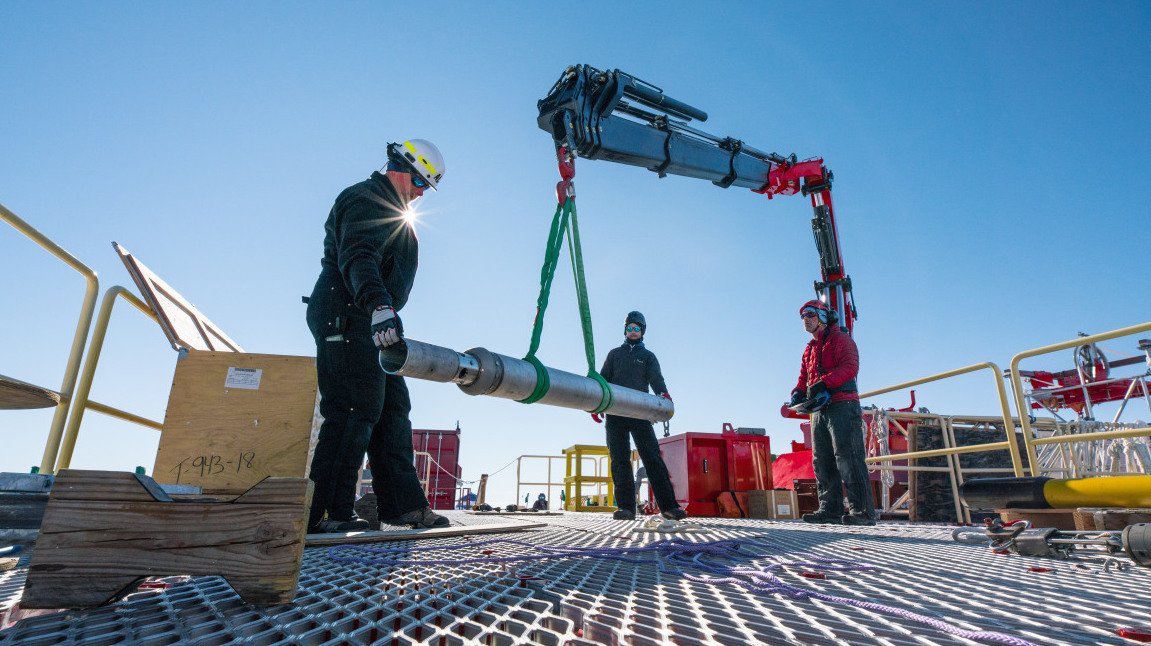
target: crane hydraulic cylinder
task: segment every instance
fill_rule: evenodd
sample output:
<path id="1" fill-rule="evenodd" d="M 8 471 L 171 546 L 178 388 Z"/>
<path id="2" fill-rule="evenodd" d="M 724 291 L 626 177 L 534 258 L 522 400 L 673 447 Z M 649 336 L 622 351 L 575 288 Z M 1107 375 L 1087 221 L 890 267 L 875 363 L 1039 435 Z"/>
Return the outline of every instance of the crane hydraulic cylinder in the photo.
<path id="1" fill-rule="evenodd" d="M 968 479 L 961 487 L 961 495 L 971 509 L 985 509 L 1023 508 L 1028 509 L 1098 507 L 1151 508 L 1151 475 L 1128 475 L 1124 476 L 1096 477 L 1073 479 L 1055 479 L 1042 477 Z"/>
<path id="2" fill-rule="evenodd" d="M 380 365 L 387 373 L 431 381 L 455 383 L 465 394 L 484 395 L 516 400 L 527 399 L 535 390 L 537 379 L 536 367 L 527 361 L 491 352 L 483 348 L 473 348 L 464 352 L 405 338 L 402 342 L 380 350 Z M 550 386 L 537 403 L 594 412 L 602 404 L 604 393 L 601 384 L 594 379 L 547 367 Z M 603 413 L 658 422 L 668 421 L 674 415 L 674 405 L 669 399 L 611 384 L 611 405 Z"/>

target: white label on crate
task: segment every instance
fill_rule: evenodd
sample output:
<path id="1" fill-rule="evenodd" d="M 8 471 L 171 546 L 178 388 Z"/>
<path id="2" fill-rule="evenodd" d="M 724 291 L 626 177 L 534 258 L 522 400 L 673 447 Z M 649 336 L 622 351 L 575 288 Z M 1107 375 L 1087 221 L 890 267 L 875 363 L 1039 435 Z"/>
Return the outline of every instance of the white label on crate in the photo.
<path id="1" fill-rule="evenodd" d="M 225 384 L 225 388 L 229 388 L 250 389 L 255 390 L 259 389 L 262 373 L 262 369 L 245 368 L 229 367 Z"/>
<path id="2" fill-rule="evenodd" d="M 789 504 L 777 504 L 777 515 L 788 515 L 791 513 Z"/>

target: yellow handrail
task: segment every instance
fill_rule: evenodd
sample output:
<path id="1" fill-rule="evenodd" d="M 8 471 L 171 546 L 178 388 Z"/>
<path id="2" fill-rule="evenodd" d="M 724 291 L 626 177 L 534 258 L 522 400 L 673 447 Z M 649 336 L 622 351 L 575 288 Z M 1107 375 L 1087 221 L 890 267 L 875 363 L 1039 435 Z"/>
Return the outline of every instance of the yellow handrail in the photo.
<path id="1" fill-rule="evenodd" d="M 56 464 L 49 464 L 46 470 L 43 466 L 41 472 L 50 473 L 57 464 L 61 470 L 69 468 L 71 459 L 85 410 L 90 407 L 96 410 L 130 421 L 137 421 L 137 416 L 103 405 L 93 406 L 88 398 L 115 302 L 116 297 L 122 297 L 158 324 L 157 316 L 148 305 L 123 287 L 117 285 L 110 288 L 105 292 L 92 334 L 92 338 L 72 403 L 71 410 Z M 161 428 L 160 423 L 147 419 L 146 427 Z"/>
<path id="2" fill-rule="evenodd" d="M 0 218 L 82 275 L 86 283 L 85 294 L 59 392 L 60 399 L 53 416 L 40 467 L 41 473 L 51 473 L 58 453 L 70 403 L 72 399 L 85 343 L 92 319 L 98 290 L 98 281 L 96 272 L 84 264 L 9 210 L 0 203 Z"/>
<path id="3" fill-rule="evenodd" d="M 1020 362 L 1024 359 L 1067 349 L 1151 330 L 1151 322 L 1102 333 L 1083 337 L 1018 353 L 1011 359 L 1010 374 L 1017 409 L 1020 413 L 1025 449 L 1034 475 L 1038 465 L 1035 444 L 1069 443 L 1102 439 L 1151 435 L 1151 429 L 1132 429 L 1073 435 L 1066 435 L 1035 439 L 1031 437 L 1032 433 L 1019 367 Z M 1145 430 L 1149 432 L 1135 432 Z"/>
<path id="4" fill-rule="evenodd" d="M 1000 404 L 1002 418 L 1007 437 L 1006 441 L 988 444 L 981 444 L 974 447 L 960 447 L 903 453 L 885 456 L 875 456 L 865 459 L 869 463 L 898 460 L 922 458 L 1001 449 L 1007 448 L 1010 454 L 1015 475 L 1022 476 L 1023 470 L 1019 448 L 1015 441 L 1014 430 L 1015 426 L 1011 413 L 1002 379 L 1000 369 L 994 362 L 983 362 L 859 394 L 861 400 L 882 394 L 981 370 L 991 370 Z M 1035 464 L 1033 454 L 1030 464 Z"/>

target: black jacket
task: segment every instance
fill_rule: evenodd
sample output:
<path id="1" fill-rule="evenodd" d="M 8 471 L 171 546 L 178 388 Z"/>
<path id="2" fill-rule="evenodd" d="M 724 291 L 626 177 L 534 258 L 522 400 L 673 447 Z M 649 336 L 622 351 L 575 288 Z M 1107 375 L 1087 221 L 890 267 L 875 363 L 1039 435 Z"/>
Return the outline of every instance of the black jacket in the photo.
<path id="1" fill-rule="evenodd" d="M 651 351 L 647 350 L 642 341 L 634 344 L 625 343 L 609 352 L 600 371 L 601 375 L 610 383 L 647 393 L 649 385 L 655 393 L 660 394 L 668 391 L 657 357 Z"/>
<path id="2" fill-rule="evenodd" d="M 390 181 L 382 173 L 374 172 L 369 179 L 348 187 L 336 199 L 325 225 L 324 255 L 321 261 L 322 269 L 315 291 L 343 291 L 361 312 L 369 313 L 380 305 L 389 305 L 398 311 L 402 309 L 413 285 L 418 263 L 418 242 L 414 231 L 402 217 L 403 205 Z"/>

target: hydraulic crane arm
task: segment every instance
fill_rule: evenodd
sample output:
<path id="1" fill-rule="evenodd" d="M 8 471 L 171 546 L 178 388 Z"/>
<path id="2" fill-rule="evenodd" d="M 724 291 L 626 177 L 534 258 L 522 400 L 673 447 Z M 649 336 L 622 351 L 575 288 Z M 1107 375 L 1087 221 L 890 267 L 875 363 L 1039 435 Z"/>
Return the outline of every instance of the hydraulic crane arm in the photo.
<path id="1" fill-rule="evenodd" d="M 796 155 L 787 156 L 759 151 L 732 137 L 717 137 L 686 125 L 692 120 L 706 121 L 706 112 L 665 95 L 662 89 L 618 70 L 604 71 L 585 65 L 574 65 L 566 69 L 546 97 L 538 102 L 540 128 L 551 133 L 556 145 L 586 159 L 600 159 L 647 168 L 662 177 L 670 174 L 708 180 L 723 188 L 738 186 L 771 196 L 803 193 L 811 198 L 814 212 L 812 227 L 821 262 L 822 279 L 814 284 L 817 294 L 839 315 L 841 324 L 851 331 L 856 314 L 849 277 L 844 272 L 830 192 L 833 176 L 820 159 L 797 161 Z"/>

